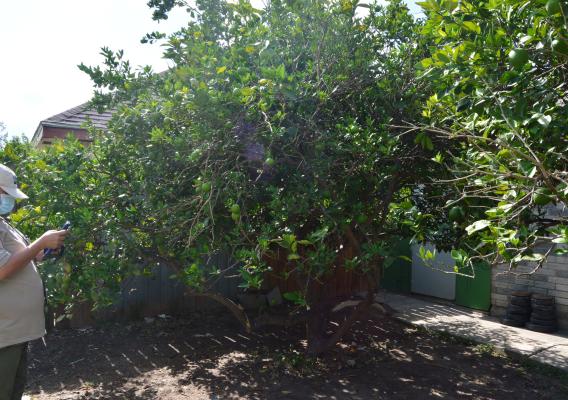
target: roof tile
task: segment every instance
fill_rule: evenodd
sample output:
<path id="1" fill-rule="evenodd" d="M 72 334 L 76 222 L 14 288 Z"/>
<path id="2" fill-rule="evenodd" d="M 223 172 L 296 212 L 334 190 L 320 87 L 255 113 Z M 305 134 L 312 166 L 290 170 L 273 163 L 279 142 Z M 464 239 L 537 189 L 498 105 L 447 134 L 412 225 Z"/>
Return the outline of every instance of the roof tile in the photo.
<path id="1" fill-rule="evenodd" d="M 111 118 L 112 114 L 115 110 L 108 110 L 102 113 L 98 113 L 95 109 L 90 108 L 89 103 L 84 103 L 80 105 L 50 117 L 40 122 L 41 124 L 54 127 L 77 128 L 81 128 L 82 124 L 90 119 L 97 128 L 106 129 L 108 122 Z"/>

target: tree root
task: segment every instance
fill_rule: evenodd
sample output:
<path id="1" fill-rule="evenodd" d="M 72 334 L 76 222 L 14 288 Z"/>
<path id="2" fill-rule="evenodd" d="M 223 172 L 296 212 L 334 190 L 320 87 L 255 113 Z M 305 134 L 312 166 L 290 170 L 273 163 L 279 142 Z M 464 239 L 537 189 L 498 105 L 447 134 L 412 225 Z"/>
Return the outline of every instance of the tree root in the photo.
<path id="1" fill-rule="evenodd" d="M 328 350 L 336 343 L 347 333 L 354 323 L 363 318 L 371 318 L 376 320 L 380 320 L 395 313 L 395 310 L 386 304 L 374 302 L 374 294 L 367 294 L 366 299 L 351 299 L 342 301 L 332 306 L 326 303 L 317 309 L 312 308 L 311 310 L 293 314 L 264 314 L 254 319 L 253 328 L 261 328 L 267 326 L 277 326 L 287 328 L 303 323 L 307 324 L 308 330 L 308 354 L 320 354 Z M 327 322 L 331 314 L 338 313 L 347 309 L 351 309 L 347 317 L 340 325 L 334 333 L 329 336 L 324 333 Z"/>
<path id="2" fill-rule="evenodd" d="M 253 324 L 242 306 L 217 293 L 207 292 L 199 293 L 187 290 L 186 295 L 194 297 L 203 297 L 213 300 L 226 307 L 237 319 L 248 333 L 255 329 L 267 326 L 277 326 L 287 328 L 303 323 L 308 326 L 308 354 L 320 354 L 328 350 L 339 341 L 349 330 L 355 322 L 365 317 L 377 319 L 392 315 L 395 311 L 386 304 L 375 302 L 373 292 L 368 292 L 365 299 L 351 299 L 342 301 L 332 306 L 326 304 L 318 309 L 314 309 L 292 314 L 264 314 L 254 319 Z M 343 320 L 335 332 L 330 335 L 324 334 L 325 326 L 330 315 L 350 308 L 352 309 L 346 319 Z"/>

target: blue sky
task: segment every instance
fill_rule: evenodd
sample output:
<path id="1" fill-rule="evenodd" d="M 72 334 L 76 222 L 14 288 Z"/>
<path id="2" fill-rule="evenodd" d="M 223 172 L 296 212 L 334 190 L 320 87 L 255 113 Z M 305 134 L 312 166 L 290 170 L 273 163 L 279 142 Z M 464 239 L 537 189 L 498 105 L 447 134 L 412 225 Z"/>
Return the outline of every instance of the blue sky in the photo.
<path id="1" fill-rule="evenodd" d="M 159 45 L 142 45 L 139 40 L 145 33 L 157 30 L 169 33 L 173 32 L 186 23 L 187 15 L 181 8 L 172 13 L 167 21 L 158 23 L 151 20 L 151 10 L 146 6 L 147 0 L 29 0 L 25 1 L 1 1 L 0 6 L 0 45 L 0 122 L 4 123 L 10 136 L 23 134 L 31 138 L 38 124 L 42 120 L 76 106 L 89 100 L 93 89 L 87 75 L 78 70 L 77 65 L 83 62 L 88 65 L 96 65 L 101 62 L 100 47 L 107 46 L 114 50 L 124 49 L 126 58 L 135 66 L 148 65 L 159 71 L 168 68 L 167 62 L 161 58 L 162 50 Z M 420 11 L 413 0 L 406 0 L 415 15 Z M 253 0 L 261 4 L 263 0 Z"/>

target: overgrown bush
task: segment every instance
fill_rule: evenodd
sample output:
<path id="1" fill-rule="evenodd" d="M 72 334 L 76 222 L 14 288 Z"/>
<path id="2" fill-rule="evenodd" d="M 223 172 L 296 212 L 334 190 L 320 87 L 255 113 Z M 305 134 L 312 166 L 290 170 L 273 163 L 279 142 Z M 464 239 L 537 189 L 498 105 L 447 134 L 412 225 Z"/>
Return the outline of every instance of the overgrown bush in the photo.
<path id="1" fill-rule="evenodd" d="M 105 49 L 105 68 L 81 66 L 99 88 L 94 104 L 118 107 L 107 133 L 92 148 L 97 171 L 106 177 L 96 191 L 108 211 L 108 237 L 120 243 L 116 251 L 125 262 L 162 263 L 175 267 L 181 280 L 198 293 L 207 293 L 214 281 L 238 274 L 244 288 L 259 288 L 270 272 L 295 282 L 297 289 L 284 295 L 307 314 L 311 351 L 320 352 L 338 339 L 361 312 L 369 308 L 381 268 L 395 258 L 390 248 L 404 233 L 406 214 L 412 206 L 410 187 L 436 172 L 437 164 L 425 162 L 434 156 L 424 139 L 389 127 L 420 116 L 423 87 L 415 81 L 414 65 L 426 55 L 414 21 L 401 1 L 393 1 L 387 6 L 364 6 L 355 1 L 271 1 L 264 10 L 254 9 L 248 2 L 196 1 L 196 8 L 189 8 L 190 23 L 165 41 L 165 55 L 174 65 L 164 74 L 132 70 L 121 54 Z M 339 269 L 347 269 L 364 282 L 369 295 L 332 337 L 325 337 L 326 321 L 334 305 L 340 301 L 326 285 Z M 220 253 L 229 255 L 236 263 L 226 268 L 211 264 L 210 256 Z M 163 18 L 173 3 L 152 2 Z M 103 240 L 92 242 L 96 254 L 108 244 Z M 145 39 L 158 41 L 162 36 L 156 32 Z M 366 7 L 366 16 L 356 16 L 360 7 Z M 273 270 L 283 259 L 285 270 Z"/>

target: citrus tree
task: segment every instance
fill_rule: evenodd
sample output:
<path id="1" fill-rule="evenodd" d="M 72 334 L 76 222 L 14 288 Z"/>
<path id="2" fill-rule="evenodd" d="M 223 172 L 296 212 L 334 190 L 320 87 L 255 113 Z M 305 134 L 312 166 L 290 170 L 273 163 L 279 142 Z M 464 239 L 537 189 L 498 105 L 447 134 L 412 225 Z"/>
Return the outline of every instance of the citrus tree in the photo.
<path id="1" fill-rule="evenodd" d="M 456 234 L 453 255 L 460 268 L 483 258 L 493 264 L 507 263 L 511 272 L 520 262 L 534 262 L 535 270 L 540 268 L 549 254 L 564 254 L 567 250 L 556 245 L 568 243 L 567 215 L 563 210 L 568 195 L 567 158 L 568 97 L 566 84 L 568 76 L 568 4 L 562 0 L 537 1 L 503 0 L 478 1 L 428 0 L 420 3 L 428 17 L 422 31 L 430 44 L 431 55 L 419 63 L 421 79 L 431 82 L 433 90 L 422 113 L 430 121 L 428 127 L 415 124 L 412 129 L 422 130 L 431 138 L 451 139 L 454 144 L 450 150 L 440 149 L 433 161 L 445 166 L 452 176 L 444 181 L 431 182 L 427 190 L 448 200 L 444 208 Z M 424 237 L 429 229 L 419 230 L 419 237 Z"/>
<path id="2" fill-rule="evenodd" d="M 428 137 L 422 133 L 400 131 L 389 126 L 419 118 L 426 82 L 416 82 L 414 66 L 428 52 L 418 35 L 417 24 L 400 0 L 386 5 L 359 5 L 357 1 L 272 1 L 263 9 L 256 9 L 248 2 L 206 1 L 191 7 L 182 2 L 150 1 L 157 18 L 164 18 L 174 5 L 188 7 L 189 25 L 167 38 L 158 32 L 147 35 L 145 41 L 163 41 L 164 55 L 172 64 L 171 70 L 156 75 L 148 69 L 133 71 L 121 52 L 104 49 L 105 67 L 81 66 L 98 88 L 93 103 L 101 107 L 114 106 L 117 110 L 106 134 L 100 134 L 91 149 L 95 166 L 88 167 L 106 177 L 95 190 L 110 217 L 100 219 L 107 229 L 109 237 L 121 244 L 114 251 L 135 267 L 164 263 L 174 268 L 193 294 L 205 295 L 224 303 L 237 315 L 243 314 L 239 307 L 211 291 L 217 280 L 239 277 L 245 290 L 260 288 L 270 274 L 294 283 L 296 289 L 283 294 L 296 308 L 288 317 L 307 321 L 309 352 L 321 352 L 337 341 L 372 303 L 381 268 L 394 260 L 392 245 L 405 234 L 412 195 L 411 186 L 443 171 L 439 165 L 427 161 L 435 155 Z M 353 292 L 337 296 L 329 285 L 338 270 L 349 270 L 364 284 L 367 295 L 331 335 L 326 335 L 328 319 L 335 305 Z M 213 255 L 225 254 L 235 261 L 229 265 L 215 265 Z M 107 240 L 91 241 L 95 254 L 108 246 Z M 245 325 L 251 327 L 247 316 L 239 315 Z"/>
<path id="3" fill-rule="evenodd" d="M 50 229 L 59 229 L 67 219 L 72 222 L 72 234 L 67 238 L 63 258 L 43 260 L 39 269 L 44 281 L 48 302 L 61 316 L 71 312 L 73 305 L 82 301 L 88 301 L 96 308 L 107 306 L 113 303 L 125 277 L 134 274 L 144 273 L 144 268 L 138 268 L 128 259 L 121 242 L 116 242 L 122 230 L 116 222 L 121 218 L 120 213 L 115 207 L 115 200 L 106 195 L 106 188 L 111 186 L 112 180 L 100 167 L 92 149 L 86 149 L 73 136 L 64 141 L 60 141 L 41 149 L 36 148 L 24 138 L 8 138 L 0 150 L 0 162 L 12 168 L 17 174 L 20 187 L 29 196 L 29 200 L 19 201 L 14 212 L 5 217 L 32 240 Z"/>

